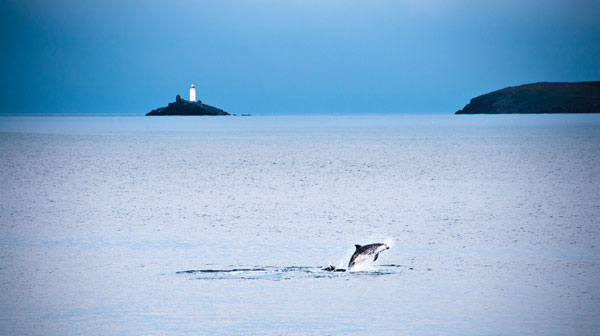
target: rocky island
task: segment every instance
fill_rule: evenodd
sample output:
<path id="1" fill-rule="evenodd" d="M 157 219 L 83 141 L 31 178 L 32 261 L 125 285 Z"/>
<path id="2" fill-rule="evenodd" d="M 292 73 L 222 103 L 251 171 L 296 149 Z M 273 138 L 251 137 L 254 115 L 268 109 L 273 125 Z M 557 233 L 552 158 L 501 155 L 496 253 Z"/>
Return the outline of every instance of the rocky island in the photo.
<path id="1" fill-rule="evenodd" d="M 473 98 L 463 109 L 454 114 L 531 114 L 554 113 L 600 113 L 600 80 L 590 82 L 542 82 L 505 88 Z"/>
<path id="2" fill-rule="evenodd" d="M 169 103 L 167 107 L 158 108 L 146 114 L 146 116 L 208 116 L 231 115 L 219 108 L 204 104 L 200 101 L 192 101 L 183 99 L 177 94 L 175 102 Z"/>

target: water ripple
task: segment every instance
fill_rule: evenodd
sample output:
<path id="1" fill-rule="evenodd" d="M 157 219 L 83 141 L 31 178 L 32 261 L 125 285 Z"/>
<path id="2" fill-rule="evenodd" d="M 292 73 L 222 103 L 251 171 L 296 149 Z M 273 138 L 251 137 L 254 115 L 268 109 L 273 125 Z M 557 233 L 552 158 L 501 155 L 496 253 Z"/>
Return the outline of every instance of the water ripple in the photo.
<path id="1" fill-rule="evenodd" d="M 274 280 L 272 281 L 308 278 L 337 278 L 344 277 L 348 278 L 360 276 L 379 276 L 397 274 L 401 273 L 404 266 L 398 265 L 379 265 L 376 269 L 358 272 L 348 272 L 344 269 L 338 269 L 330 267 L 312 266 L 286 266 L 282 267 L 276 266 L 255 266 L 251 267 L 233 266 L 229 266 L 232 268 L 205 269 L 194 269 L 174 272 L 178 275 L 192 276 L 190 280 L 224 280 L 228 279 L 247 280 Z"/>

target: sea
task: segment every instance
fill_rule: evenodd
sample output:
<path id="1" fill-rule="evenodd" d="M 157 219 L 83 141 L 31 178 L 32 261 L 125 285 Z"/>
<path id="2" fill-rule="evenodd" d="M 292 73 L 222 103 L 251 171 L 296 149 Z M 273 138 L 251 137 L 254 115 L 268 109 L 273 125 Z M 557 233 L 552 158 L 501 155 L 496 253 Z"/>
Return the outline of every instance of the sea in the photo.
<path id="1" fill-rule="evenodd" d="M 77 116 L 0 116 L 0 335 L 600 335 L 600 115 L 372 115 L 280 115 L 211 117 Z M 331 270 L 346 268 L 355 244 L 386 243 L 392 247 L 354 272 Z"/>

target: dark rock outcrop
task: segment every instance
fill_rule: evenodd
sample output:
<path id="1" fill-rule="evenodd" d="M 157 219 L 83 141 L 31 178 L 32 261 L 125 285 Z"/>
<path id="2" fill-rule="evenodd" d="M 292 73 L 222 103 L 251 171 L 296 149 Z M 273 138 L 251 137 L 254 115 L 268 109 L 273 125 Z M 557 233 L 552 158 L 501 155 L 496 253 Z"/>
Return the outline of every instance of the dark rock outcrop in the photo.
<path id="1" fill-rule="evenodd" d="M 146 114 L 148 116 L 164 116 L 168 115 L 173 116 L 207 116 L 230 115 L 230 114 L 218 108 L 204 104 L 200 101 L 193 102 L 182 99 L 178 94 L 175 102 L 169 103 L 167 107 L 158 108 Z"/>
<path id="2" fill-rule="evenodd" d="M 600 113 L 600 81 L 592 82 L 544 82 L 529 84 L 513 87 L 509 87 L 473 98 L 463 109 L 456 112 L 456 114 L 530 114 L 553 113 Z"/>

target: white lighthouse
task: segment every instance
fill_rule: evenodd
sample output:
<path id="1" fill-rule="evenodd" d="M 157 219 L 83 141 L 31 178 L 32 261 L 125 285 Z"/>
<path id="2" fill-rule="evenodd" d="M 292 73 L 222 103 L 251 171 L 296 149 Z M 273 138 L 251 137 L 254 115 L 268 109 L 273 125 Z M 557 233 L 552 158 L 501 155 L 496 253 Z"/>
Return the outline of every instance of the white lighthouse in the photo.
<path id="1" fill-rule="evenodd" d="M 193 102 L 197 101 L 196 100 L 196 90 L 194 84 L 191 84 L 189 96 L 189 100 Z"/>

